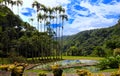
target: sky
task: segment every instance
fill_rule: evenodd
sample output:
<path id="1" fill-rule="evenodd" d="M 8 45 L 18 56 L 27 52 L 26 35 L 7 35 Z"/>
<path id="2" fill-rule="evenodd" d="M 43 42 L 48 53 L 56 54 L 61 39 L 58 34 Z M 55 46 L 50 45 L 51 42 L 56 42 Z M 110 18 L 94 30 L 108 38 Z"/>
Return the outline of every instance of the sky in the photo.
<path id="1" fill-rule="evenodd" d="M 120 0 L 35 0 L 47 6 L 53 7 L 59 5 L 61 5 L 65 8 L 66 12 L 67 16 L 68 14 L 68 21 L 65 22 L 64 27 L 64 35 L 72 35 L 82 31 L 94 29 L 103 28 L 109 27 L 115 25 L 120 17 L 119 18 L 120 14 Z M 31 7 L 33 6 L 31 6 L 34 0 L 23 0 L 23 6 L 20 6 L 20 12 L 19 14 L 21 18 L 22 18 L 24 22 L 25 21 L 29 22 L 30 17 L 31 18 L 35 18 L 36 12 L 36 10 Z M 37 23 L 35 20 L 33 26 L 37 27 Z M 17 9 L 14 9 L 14 11 L 17 15 Z"/>

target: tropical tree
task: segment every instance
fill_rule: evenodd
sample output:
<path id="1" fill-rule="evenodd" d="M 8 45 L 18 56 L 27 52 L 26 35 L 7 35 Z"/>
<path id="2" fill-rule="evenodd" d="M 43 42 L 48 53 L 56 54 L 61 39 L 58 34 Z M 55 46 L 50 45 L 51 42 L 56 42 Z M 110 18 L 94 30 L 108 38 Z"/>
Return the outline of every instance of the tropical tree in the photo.
<path id="1" fill-rule="evenodd" d="M 38 20 L 40 23 L 40 30 L 42 33 L 42 26 L 43 16 L 40 12 L 37 16 Z"/>
<path id="2" fill-rule="evenodd" d="M 61 17 L 62 20 L 62 26 L 61 27 L 62 27 L 62 31 L 61 31 L 61 47 L 63 48 L 63 29 L 64 29 L 64 21 L 66 20 L 67 21 L 68 20 L 68 16 L 66 14 L 63 14 L 59 16 Z M 63 13 L 66 11 L 63 9 Z M 62 49 L 61 49 L 61 52 L 62 52 Z M 62 58 L 62 55 L 61 55 L 61 58 Z M 62 54 L 62 53 L 61 53 Z"/>
<path id="3" fill-rule="evenodd" d="M 60 16 L 61 15 L 64 13 L 65 13 L 65 9 L 63 8 L 61 7 L 63 6 L 58 6 L 58 11 L 59 9 L 58 13 L 59 11 L 59 24 L 58 28 L 59 28 L 58 34 L 60 34 L 57 36 L 61 37 L 59 39 L 59 49 L 61 57 L 62 60 L 62 48 L 61 50 L 62 42 L 61 44 L 62 40 L 62 36 L 61 38 L 62 35 L 60 27 L 61 28 L 62 27 L 61 22 L 62 24 L 62 20 Z"/>
<path id="4" fill-rule="evenodd" d="M 38 16 L 38 13 L 40 9 L 41 4 L 37 1 L 34 1 L 32 4 L 33 9 L 35 6 L 37 10 L 37 14 Z M 37 16 L 37 23 L 38 23 L 37 26 L 38 31 L 39 29 L 39 20 Z"/>

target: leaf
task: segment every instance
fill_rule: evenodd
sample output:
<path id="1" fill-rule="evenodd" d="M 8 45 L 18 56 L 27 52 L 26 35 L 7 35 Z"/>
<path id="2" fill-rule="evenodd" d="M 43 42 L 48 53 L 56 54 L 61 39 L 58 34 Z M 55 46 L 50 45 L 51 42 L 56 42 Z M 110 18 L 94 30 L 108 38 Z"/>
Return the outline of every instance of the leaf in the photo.
<path id="1" fill-rule="evenodd" d="M 0 12 L 0 16 L 6 16 L 6 14 L 2 12 Z"/>

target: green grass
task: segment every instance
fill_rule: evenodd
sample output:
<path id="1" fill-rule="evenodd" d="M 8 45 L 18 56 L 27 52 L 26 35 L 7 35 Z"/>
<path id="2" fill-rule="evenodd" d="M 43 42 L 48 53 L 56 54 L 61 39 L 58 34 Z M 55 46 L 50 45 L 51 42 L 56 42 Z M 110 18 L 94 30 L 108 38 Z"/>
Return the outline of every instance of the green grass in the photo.
<path id="1" fill-rule="evenodd" d="M 117 69 L 107 69 L 105 70 L 101 70 L 99 71 L 100 73 L 105 72 L 114 72 L 119 70 Z"/>
<path id="2" fill-rule="evenodd" d="M 9 64 L 10 62 L 11 61 L 7 58 L 0 58 L 0 64 Z"/>
<path id="3" fill-rule="evenodd" d="M 34 69 L 36 70 L 25 70 L 25 72 L 31 72 L 42 73 L 50 73 L 50 71 L 40 70 Z"/>
<path id="4" fill-rule="evenodd" d="M 82 56 L 63 56 L 63 59 L 68 59 L 72 60 L 73 58 L 73 60 L 78 59 L 91 60 L 100 60 L 105 58 L 101 57 L 94 57 Z"/>

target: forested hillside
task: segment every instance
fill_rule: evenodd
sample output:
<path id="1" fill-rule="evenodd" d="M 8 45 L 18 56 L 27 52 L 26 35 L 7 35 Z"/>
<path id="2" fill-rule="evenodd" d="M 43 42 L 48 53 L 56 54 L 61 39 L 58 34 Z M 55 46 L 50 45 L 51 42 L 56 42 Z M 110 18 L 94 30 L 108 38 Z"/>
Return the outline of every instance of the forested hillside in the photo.
<path id="1" fill-rule="evenodd" d="M 35 28 L 31 26 L 30 25 L 29 23 L 25 22 L 23 22 L 21 18 L 17 15 L 14 14 L 8 7 L 4 5 L 0 5 L 0 56 L 4 57 L 9 56 L 16 56 L 18 53 L 21 54 L 24 52 L 20 52 L 17 50 L 21 47 L 21 49 L 26 50 L 24 49 L 22 47 L 20 46 L 24 44 L 27 43 L 23 41 L 22 43 L 21 40 L 23 40 L 29 36 L 30 37 L 31 37 L 30 32 L 31 34 L 34 30 L 35 32 Z M 29 31 L 29 35 L 28 36 L 28 31 Z M 27 46 L 23 47 L 25 48 Z M 25 56 L 24 54 L 23 56 Z"/>
<path id="2" fill-rule="evenodd" d="M 70 36 L 68 36 L 64 37 L 64 50 L 65 54 L 70 55 L 91 55 L 96 56 L 94 55 L 101 56 L 113 55 L 114 52 L 113 52 L 115 48 L 120 48 L 120 24 L 119 20 L 117 24 L 113 26 L 108 28 L 104 28 L 91 30 L 80 32 L 74 35 Z M 101 55 L 98 55 L 99 54 Z"/>
<path id="3" fill-rule="evenodd" d="M 30 20 L 31 22 L 30 22 L 31 24 L 28 23 L 23 21 L 20 17 L 19 15 L 19 11 L 18 11 L 18 15 L 15 15 L 13 11 L 14 9 L 8 9 L 12 7 L 8 7 L 8 3 L 9 5 L 16 6 L 16 5 L 12 5 L 12 3 L 10 3 L 15 1 L 10 1 L 8 0 L 8 2 L 6 2 L 6 0 L 5 1 L 4 0 L 0 1 L 0 56 L 1 58 L 12 58 L 13 61 L 15 59 L 15 62 L 17 60 L 21 61 L 21 60 L 19 60 L 19 59 L 22 59 L 22 58 L 32 58 L 32 60 L 35 60 L 35 58 L 34 57 L 39 57 L 39 60 L 41 59 L 42 61 L 43 59 L 49 59 L 49 58 L 53 58 L 53 59 L 59 59 L 60 57 L 62 58 L 61 55 L 62 55 L 62 52 L 60 51 L 60 48 L 61 48 L 60 45 L 57 40 L 59 40 L 59 39 L 57 39 L 57 36 L 60 36 L 60 33 L 62 32 L 62 30 L 60 30 L 60 29 L 63 29 L 63 25 L 65 20 L 66 21 L 67 20 L 67 15 L 66 14 L 58 14 L 54 12 L 58 12 L 58 11 L 65 13 L 65 9 L 64 8 L 62 8 L 62 6 L 56 6 L 56 7 L 53 7 L 53 8 L 47 7 L 45 5 L 40 4 L 39 2 L 36 1 L 35 2 L 33 2 L 33 4 L 31 6 L 33 7 L 34 6 L 35 8 L 37 2 L 38 5 L 41 5 L 39 9 L 40 9 L 40 11 L 44 12 L 43 14 L 41 12 L 37 13 L 36 19 L 37 19 L 37 27 L 36 28 L 35 27 L 33 27 L 33 19 L 31 17 Z M 59 31 L 58 31 L 58 28 L 52 28 L 52 27 L 50 27 L 50 24 L 52 26 L 52 23 L 50 22 L 56 18 L 57 19 L 57 17 L 55 17 L 55 16 L 61 17 L 59 18 L 60 21 L 59 22 L 61 22 L 60 18 L 62 19 L 62 23 L 61 26 L 59 26 Z M 51 12 L 51 14 L 48 14 L 46 13 L 46 9 L 48 12 Z M 54 17 L 53 15 L 51 15 L 51 14 L 56 14 Z M 59 10 L 55 10 L 59 8 Z M 55 25 L 53 25 L 53 27 L 55 27 Z M 41 9 L 44 9 L 44 10 L 41 10 Z M 56 23 L 58 20 L 56 20 Z M 19 57 L 19 59 L 18 58 Z"/>
<path id="4" fill-rule="evenodd" d="M 15 15 L 8 7 L 4 5 L 0 5 L 0 57 L 10 57 L 10 58 L 14 57 L 14 58 L 19 56 L 22 57 L 35 57 L 48 56 L 52 54 L 50 53 L 54 52 L 50 50 L 54 48 L 49 47 L 52 46 L 54 46 L 53 42 L 55 43 L 51 37 L 54 35 L 51 35 L 52 33 L 48 35 L 48 32 L 40 32 L 34 27 L 28 23 L 27 22 L 23 22 L 21 18 L 20 19 L 19 15 Z M 55 45 L 57 45 L 57 41 L 56 43 Z M 43 51 L 44 49 L 44 53 Z"/>

